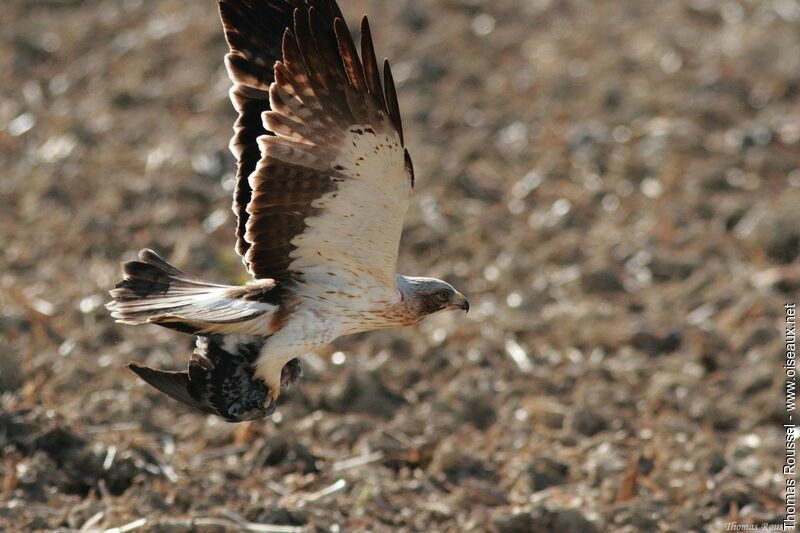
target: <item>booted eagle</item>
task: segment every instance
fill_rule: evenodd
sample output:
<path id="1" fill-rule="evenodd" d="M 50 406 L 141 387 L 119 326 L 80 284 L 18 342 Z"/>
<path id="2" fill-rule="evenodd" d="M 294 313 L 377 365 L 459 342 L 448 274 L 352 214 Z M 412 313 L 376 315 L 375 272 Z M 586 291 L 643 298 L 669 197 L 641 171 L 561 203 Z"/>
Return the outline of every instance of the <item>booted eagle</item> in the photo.
<path id="1" fill-rule="evenodd" d="M 230 147 L 239 162 L 232 209 L 237 216 L 236 249 L 253 280 L 242 287 L 207 283 L 177 269 L 151 250 L 140 251 L 139 260 L 122 264 L 124 277 L 111 292 L 113 301 L 107 306 L 119 323 L 154 324 L 198 336 L 187 372 L 167 372 L 131 363 L 130 368 L 146 382 L 175 399 L 235 423 L 271 415 L 282 389 L 295 382 L 303 374 L 297 357 L 324 346 L 340 336 L 377 329 L 412 325 L 431 313 L 451 309 L 469 310 L 468 300 L 444 280 L 398 275 L 396 265 L 403 221 L 415 179 L 411 159 L 405 147 L 396 91 L 388 61 L 378 66 L 366 15 L 361 22 L 360 55 L 335 0 L 219 0 L 219 10 L 229 49 L 224 61 L 233 84 L 229 95 L 238 114 Z"/>

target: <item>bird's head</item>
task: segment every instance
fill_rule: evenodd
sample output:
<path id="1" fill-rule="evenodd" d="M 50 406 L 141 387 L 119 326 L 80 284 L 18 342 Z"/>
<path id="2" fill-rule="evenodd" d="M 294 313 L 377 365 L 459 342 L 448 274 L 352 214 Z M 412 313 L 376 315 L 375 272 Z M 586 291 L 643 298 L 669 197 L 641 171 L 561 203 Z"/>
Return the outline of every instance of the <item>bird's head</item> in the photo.
<path id="1" fill-rule="evenodd" d="M 436 312 L 444 310 L 463 310 L 468 313 L 469 305 L 467 298 L 447 282 L 433 278 L 398 276 L 398 287 L 405 303 L 419 319 Z"/>

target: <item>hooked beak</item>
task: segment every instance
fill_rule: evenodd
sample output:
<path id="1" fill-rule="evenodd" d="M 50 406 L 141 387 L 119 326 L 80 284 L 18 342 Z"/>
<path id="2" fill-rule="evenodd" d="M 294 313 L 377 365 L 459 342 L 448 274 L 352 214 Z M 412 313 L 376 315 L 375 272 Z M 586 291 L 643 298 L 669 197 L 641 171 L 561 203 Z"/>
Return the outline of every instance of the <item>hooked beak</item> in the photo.
<path id="1" fill-rule="evenodd" d="M 470 306 L 469 302 L 465 296 L 459 292 L 456 292 L 453 297 L 448 307 L 452 309 L 461 309 L 468 313 Z"/>

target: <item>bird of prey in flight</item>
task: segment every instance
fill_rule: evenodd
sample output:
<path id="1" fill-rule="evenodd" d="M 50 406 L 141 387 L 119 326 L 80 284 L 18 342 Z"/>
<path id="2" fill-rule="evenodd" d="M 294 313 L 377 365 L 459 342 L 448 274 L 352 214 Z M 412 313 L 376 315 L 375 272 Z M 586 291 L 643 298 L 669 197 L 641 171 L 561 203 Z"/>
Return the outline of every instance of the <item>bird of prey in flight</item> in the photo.
<path id="1" fill-rule="evenodd" d="M 140 251 L 138 260 L 122 263 L 124 277 L 111 292 L 113 299 L 107 306 L 119 323 L 154 324 L 198 336 L 187 371 L 167 372 L 132 363 L 129 367 L 146 382 L 175 399 L 234 423 L 271 415 L 281 391 L 303 375 L 298 357 L 326 345 L 339 336 L 378 329 L 412 325 L 435 311 L 470 308 L 467 299 L 444 280 L 400 275 L 395 271 L 402 226 L 414 183 L 414 171 L 404 140 L 396 91 L 388 61 L 379 68 L 366 15 L 361 22 L 360 55 L 335 0 L 219 0 L 219 10 L 229 49 L 224 61 L 233 84 L 229 95 L 238 114 L 230 147 L 239 162 L 232 208 L 237 217 L 236 249 L 253 280 L 241 287 L 204 282 L 178 269 L 150 250 Z"/>

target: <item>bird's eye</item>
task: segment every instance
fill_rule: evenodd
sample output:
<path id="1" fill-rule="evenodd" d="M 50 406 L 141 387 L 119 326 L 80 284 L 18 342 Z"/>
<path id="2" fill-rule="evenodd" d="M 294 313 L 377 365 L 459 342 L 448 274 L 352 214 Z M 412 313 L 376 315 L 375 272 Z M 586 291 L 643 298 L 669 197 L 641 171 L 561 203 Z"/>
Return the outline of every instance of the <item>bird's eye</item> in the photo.
<path id="1" fill-rule="evenodd" d="M 445 290 L 443 290 L 438 292 L 437 296 L 439 300 L 444 301 L 450 300 L 449 299 L 449 292 Z"/>

